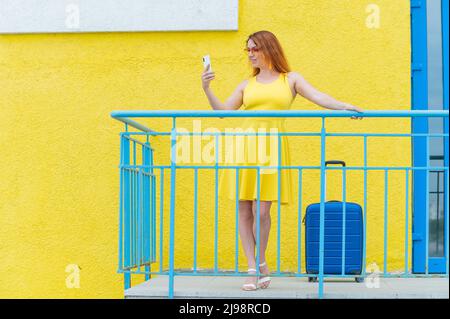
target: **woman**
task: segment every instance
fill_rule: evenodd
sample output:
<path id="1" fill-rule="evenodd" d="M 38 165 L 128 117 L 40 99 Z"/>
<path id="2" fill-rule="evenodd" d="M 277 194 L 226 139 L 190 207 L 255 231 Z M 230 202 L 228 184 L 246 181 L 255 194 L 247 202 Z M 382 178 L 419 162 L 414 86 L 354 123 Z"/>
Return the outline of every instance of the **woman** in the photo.
<path id="1" fill-rule="evenodd" d="M 363 112 L 360 108 L 337 100 L 319 91 L 312 86 L 297 72 L 291 72 L 280 44 L 275 35 L 268 31 L 260 31 L 250 35 L 246 42 L 246 51 L 253 70 L 253 76 L 239 84 L 230 97 L 223 103 L 215 96 L 209 86 L 215 75 L 207 66 L 202 75 L 202 86 L 211 106 L 215 110 L 236 110 L 242 106 L 246 110 L 288 110 L 297 93 L 316 104 L 325 108 L 336 110 L 345 110 Z M 256 186 L 257 178 L 255 169 L 239 169 L 238 183 L 239 201 L 239 231 L 243 248 L 248 262 L 248 273 L 253 276 L 247 277 L 242 287 L 243 290 L 255 290 L 259 288 L 266 289 L 270 283 L 269 270 L 265 256 L 271 223 L 270 210 L 272 203 L 278 201 L 278 176 L 277 170 L 260 171 L 260 262 L 259 267 L 261 276 L 256 278 L 255 244 L 256 240 Z M 285 131 L 283 118 L 247 118 L 239 126 L 244 129 L 262 130 L 268 132 L 274 129 L 278 132 Z M 221 169 L 220 185 L 221 193 L 225 193 L 232 200 L 236 193 L 236 175 L 233 169 Z M 290 170 L 281 170 L 280 183 L 280 204 L 288 204 L 292 197 L 291 191 L 292 185 Z M 280 145 L 275 147 L 277 155 L 280 146 L 281 165 L 290 165 L 289 149 L 286 136 L 282 136 Z M 249 160 L 250 154 L 248 145 L 244 143 L 237 143 L 237 153 L 244 153 L 244 165 L 262 164 L 260 160 Z M 269 140 L 261 144 L 258 139 L 258 147 L 268 148 Z M 363 119 L 352 115 L 351 119 Z M 271 139 L 270 135 L 264 138 Z M 269 152 L 274 153 L 272 148 Z"/>

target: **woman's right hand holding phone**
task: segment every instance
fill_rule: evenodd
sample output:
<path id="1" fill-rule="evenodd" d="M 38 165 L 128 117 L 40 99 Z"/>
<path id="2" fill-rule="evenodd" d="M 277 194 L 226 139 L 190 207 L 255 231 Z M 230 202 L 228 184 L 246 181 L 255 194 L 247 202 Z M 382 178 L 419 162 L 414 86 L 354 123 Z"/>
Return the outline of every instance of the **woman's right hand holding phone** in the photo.
<path id="1" fill-rule="evenodd" d="M 205 91 L 208 87 L 209 88 L 210 83 L 215 77 L 214 72 L 212 71 L 210 71 L 210 65 L 208 64 L 202 75 L 202 86 Z"/>

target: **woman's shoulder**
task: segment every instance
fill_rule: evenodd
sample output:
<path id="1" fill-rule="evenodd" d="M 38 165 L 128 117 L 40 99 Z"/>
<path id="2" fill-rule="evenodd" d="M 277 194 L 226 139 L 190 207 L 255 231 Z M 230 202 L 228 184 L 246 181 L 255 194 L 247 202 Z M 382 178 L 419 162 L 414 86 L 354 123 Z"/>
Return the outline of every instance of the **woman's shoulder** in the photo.
<path id="1" fill-rule="evenodd" d="M 244 79 L 238 86 L 242 91 L 246 88 L 248 84 L 252 79 L 251 76 L 250 78 Z"/>
<path id="2" fill-rule="evenodd" d="M 291 71 L 287 73 L 287 75 L 288 79 L 291 84 L 295 85 L 302 79 L 302 75 L 299 72 Z"/>
<path id="3" fill-rule="evenodd" d="M 289 78 L 295 79 L 300 77 L 301 76 L 300 73 L 293 71 L 289 71 L 291 72 L 287 72 L 288 79 Z"/>

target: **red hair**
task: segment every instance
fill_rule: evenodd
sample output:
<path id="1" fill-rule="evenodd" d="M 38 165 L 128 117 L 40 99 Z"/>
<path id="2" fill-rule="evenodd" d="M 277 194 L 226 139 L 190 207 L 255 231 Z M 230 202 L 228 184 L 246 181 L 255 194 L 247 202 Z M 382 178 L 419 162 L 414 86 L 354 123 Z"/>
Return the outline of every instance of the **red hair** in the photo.
<path id="1" fill-rule="evenodd" d="M 268 31 L 259 31 L 250 35 L 246 41 L 246 46 L 250 39 L 255 43 L 257 47 L 263 55 L 264 59 L 269 66 L 269 68 L 274 70 L 280 73 L 287 73 L 291 71 L 283 50 L 278 40 L 274 34 Z M 253 76 L 258 75 L 261 69 L 253 67 Z"/>

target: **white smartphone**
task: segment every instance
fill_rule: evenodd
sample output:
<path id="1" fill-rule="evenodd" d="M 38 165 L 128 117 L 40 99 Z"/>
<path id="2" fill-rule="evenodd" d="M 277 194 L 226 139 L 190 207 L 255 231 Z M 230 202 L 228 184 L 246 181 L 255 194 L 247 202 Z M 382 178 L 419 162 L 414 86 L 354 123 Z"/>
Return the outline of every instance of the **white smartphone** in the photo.
<path id="1" fill-rule="evenodd" d="M 203 65 L 205 70 L 208 64 L 210 65 L 210 69 L 208 70 L 212 71 L 211 61 L 210 60 L 210 56 L 209 55 L 203 56 Z"/>

